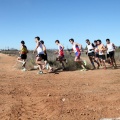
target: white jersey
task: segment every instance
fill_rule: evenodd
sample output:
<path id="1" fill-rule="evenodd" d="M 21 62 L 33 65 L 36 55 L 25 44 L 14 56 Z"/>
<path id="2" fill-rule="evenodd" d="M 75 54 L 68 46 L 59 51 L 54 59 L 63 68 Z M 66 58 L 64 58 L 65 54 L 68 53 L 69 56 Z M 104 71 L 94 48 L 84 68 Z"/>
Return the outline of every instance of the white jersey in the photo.
<path id="1" fill-rule="evenodd" d="M 115 50 L 113 46 L 113 43 L 109 43 L 111 44 L 107 44 L 107 45 L 108 50 L 106 51 L 111 52 Z"/>
<path id="2" fill-rule="evenodd" d="M 64 55 L 64 51 L 62 45 L 60 44 L 58 44 L 59 55 L 62 56 Z"/>
<path id="3" fill-rule="evenodd" d="M 37 49 L 37 53 L 40 54 L 44 54 L 43 47 L 41 43 L 40 43 L 39 47 Z"/>
<path id="4" fill-rule="evenodd" d="M 80 49 L 78 45 L 77 46 L 75 42 L 72 47 L 74 52 L 75 53 L 80 52 Z"/>
<path id="5" fill-rule="evenodd" d="M 109 54 L 109 51 L 107 49 L 107 54 Z"/>
<path id="6" fill-rule="evenodd" d="M 94 52 L 94 48 L 92 44 L 88 45 L 87 44 L 88 52 L 89 53 L 90 53 Z"/>

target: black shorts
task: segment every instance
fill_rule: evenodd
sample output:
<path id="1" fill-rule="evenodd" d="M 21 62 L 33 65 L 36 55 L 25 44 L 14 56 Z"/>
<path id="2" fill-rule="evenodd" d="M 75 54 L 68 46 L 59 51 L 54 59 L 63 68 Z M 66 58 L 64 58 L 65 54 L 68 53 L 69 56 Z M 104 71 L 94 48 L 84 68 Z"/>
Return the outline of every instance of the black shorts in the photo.
<path id="1" fill-rule="evenodd" d="M 95 56 L 95 53 L 93 52 L 89 53 L 88 52 L 88 56 Z"/>
<path id="2" fill-rule="evenodd" d="M 99 54 L 95 54 L 95 57 L 98 58 L 99 58 Z"/>
<path id="3" fill-rule="evenodd" d="M 45 54 L 44 57 L 44 61 L 45 61 L 49 60 L 47 58 L 47 54 Z"/>
<path id="4" fill-rule="evenodd" d="M 21 56 L 21 60 L 22 58 L 23 60 L 27 59 L 27 55 L 25 54 L 21 54 L 20 58 Z"/>
<path id="5" fill-rule="evenodd" d="M 107 56 L 108 59 L 110 57 L 108 53 Z"/>
<path id="6" fill-rule="evenodd" d="M 114 57 L 114 51 L 110 51 L 112 52 L 109 52 L 109 57 L 112 58 Z"/>
<path id="7" fill-rule="evenodd" d="M 44 54 L 39 54 L 36 56 L 44 60 Z"/>
<path id="8" fill-rule="evenodd" d="M 106 56 L 104 55 L 99 55 L 99 58 L 103 60 L 106 60 Z"/>

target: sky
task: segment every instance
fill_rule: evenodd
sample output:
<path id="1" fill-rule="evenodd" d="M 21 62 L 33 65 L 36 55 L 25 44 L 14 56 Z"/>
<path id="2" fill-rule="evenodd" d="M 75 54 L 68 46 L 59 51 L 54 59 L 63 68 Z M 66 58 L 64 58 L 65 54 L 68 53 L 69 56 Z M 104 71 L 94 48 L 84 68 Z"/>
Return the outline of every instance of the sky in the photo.
<path id="1" fill-rule="evenodd" d="M 115 45 L 120 46 L 120 0 L 0 0 L 0 49 L 10 48 L 14 48 L 19 49 L 21 40 L 25 40 L 27 47 L 31 50 L 35 48 L 35 43 L 34 39 L 36 36 L 40 36 L 41 40 L 44 40 L 45 44 L 48 49 L 56 49 L 57 47 L 55 43 L 56 39 L 60 40 L 61 44 L 63 44 L 65 48 L 70 48 L 72 47 L 69 41 L 70 38 L 74 38 L 75 42 L 82 44 L 84 48 L 86 45 L 85 40 L 88 39 L 92 42 L 97 39 L 101 39 L 105 45 L 105 41 L 108 37 Z"/>

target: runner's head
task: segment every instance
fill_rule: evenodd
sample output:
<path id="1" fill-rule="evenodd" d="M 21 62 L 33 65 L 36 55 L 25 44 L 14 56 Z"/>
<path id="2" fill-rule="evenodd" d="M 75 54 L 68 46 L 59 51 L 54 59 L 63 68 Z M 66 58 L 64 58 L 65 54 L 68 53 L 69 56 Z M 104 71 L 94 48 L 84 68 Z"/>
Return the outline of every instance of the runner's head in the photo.
<path id="1" fill-rule="evenodd" d="M 69 42 L 72 44 L 74 43 L 74 39 L 72 38 L 68 40 L 70 41 Z"/>
<path id="2" fill-rule="evenodd" d="M 97 46 L 97 40 L 94 40 L 94 45 Z"/>
<path id="3" fill-rule="evenodd" d="M 97 45 L 100 45 L 102 43 L 101 40 L 98 39 L 97 41 Z"/>
<path id="4" fill-rule="evenodd" d="M 88 39 L 86 39 L 86 42 L 89 46 L 90 44 L 90 40 Z"/>
<path id="5" fill-rule="evenodd" d="M 40 41 L 40 37 L 36 36 L 38 37 L 35 37 L 35 42 L 36 42 Z"/>
<path id="6" fill-rule="evenodd" d="M 44 44 L 44 41 L 43 40 L 39 41 L 43 44 Z"/>
<path id="7" fill-rule="evenodd" d="M 24 45 L 25 45 L 25 43 L 22 39 L 21 44 Z"/>
<path id="8" fill-rule="evenodd" d="M 109 44 L 110 44 L 110 39 L 106 39 L 106 43 Z"/>
<path id="9" fill-rule="evenodd" d="M 55 41 L 56 45 L 57 45 L 61 42 L 58 40 Z"/>

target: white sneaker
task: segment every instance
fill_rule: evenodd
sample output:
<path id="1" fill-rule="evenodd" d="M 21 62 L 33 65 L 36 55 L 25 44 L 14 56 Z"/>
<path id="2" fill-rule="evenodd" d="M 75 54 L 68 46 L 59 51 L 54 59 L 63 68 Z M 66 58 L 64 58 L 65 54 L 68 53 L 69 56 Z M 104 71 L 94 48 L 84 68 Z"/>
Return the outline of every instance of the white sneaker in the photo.
<path id="1" fill-rule="evenodd" d="M 25 67 L 24 69 L 22 69 L 23 72 L 27 71 Z"/>
<path id="2" fill-rule="evenodd" d="M 82 71 L 87 71 L 87 69 L 83 68 L 85 69 L 79 70 Z"/>
<path id="3" fill-rule="evenodd" d="M 83 60 L 85 67 L 87 64 L 85 60 L 84 60 Z"/>
<path id="4" fill-rule="evenodd" d="M 49 64 L 47 62 L 46 67 L 47 71 L 49 68 Z"/>
<path id="5" fill-rule="evenodd" d="M 36 74 L 44 74 L 42 73 L 44 72 L 40 71 Z"/>

